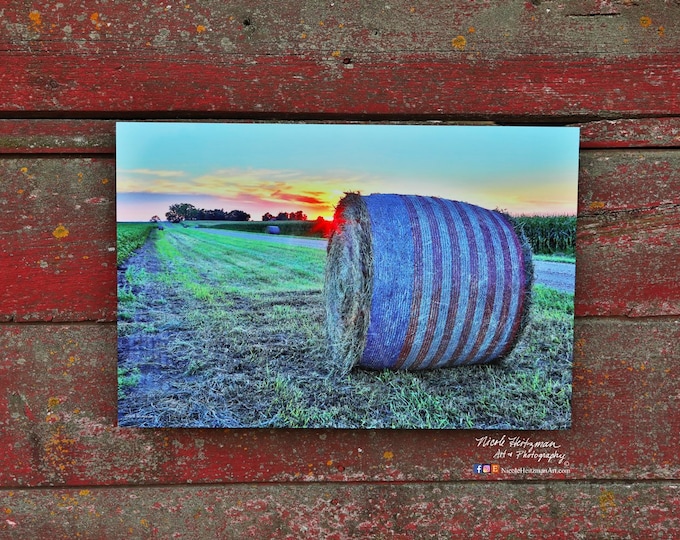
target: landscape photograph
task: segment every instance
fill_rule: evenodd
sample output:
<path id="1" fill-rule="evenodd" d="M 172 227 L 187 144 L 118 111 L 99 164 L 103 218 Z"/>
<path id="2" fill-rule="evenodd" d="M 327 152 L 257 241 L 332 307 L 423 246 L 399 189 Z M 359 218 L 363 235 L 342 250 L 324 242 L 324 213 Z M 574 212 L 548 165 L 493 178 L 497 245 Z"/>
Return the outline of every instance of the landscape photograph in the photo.
<path id="1" fill-rule="evenodd" d="M 118 337 L 118 424 L 125 427 L 559 430 L 571 427 L 571 413 L 579 130 L 575 128 L 383 124 L 118 122 L 116 128 L 116 170 Z"/>

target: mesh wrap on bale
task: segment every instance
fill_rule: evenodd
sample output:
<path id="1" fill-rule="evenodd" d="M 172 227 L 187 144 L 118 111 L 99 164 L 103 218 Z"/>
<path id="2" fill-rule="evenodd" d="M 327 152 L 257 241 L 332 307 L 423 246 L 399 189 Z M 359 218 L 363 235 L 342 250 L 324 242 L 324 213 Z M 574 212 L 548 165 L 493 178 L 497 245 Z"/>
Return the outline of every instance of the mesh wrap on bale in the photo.
<path id="1" fill-rule="evenodd" d="M 533 276 L 531 250 L 524 236 L 508 215 L 466 203 L 432 197 L 380 194 L 365 196 L 349 193 L 340 201 L 335 214 L 336 229 L 329 241 L 325 281 L 326 321 L 329 350 L 333 361 L 347 369 L 357 366 L 374 369 L 413 370 L 492 362 L 508 354 L 514 346 L 526 322 Z"/>

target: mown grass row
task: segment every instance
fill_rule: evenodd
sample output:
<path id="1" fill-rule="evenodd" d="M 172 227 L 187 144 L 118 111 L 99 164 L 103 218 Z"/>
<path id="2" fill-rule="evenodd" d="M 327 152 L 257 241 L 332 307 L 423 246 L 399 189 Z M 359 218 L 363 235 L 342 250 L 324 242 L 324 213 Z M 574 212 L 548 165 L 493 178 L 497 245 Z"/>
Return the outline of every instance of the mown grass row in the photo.
<path id="1" fill-rule="evenodd" d="M 513 218 L 520 225 L 531 245 L 534 254 L 546 255 L 561 254 L 573 256 L 575 252 L 576 230 L 576 216 L 521 216 Z"/>
<path id="2" fill-rule="evenodd" d="M 211 225 L 211 228 L 232 230 L 259 233 L 265 233 L 268 226 L 274 226 L 279 228 L 279 234 L 297 236 L 324 237 L 323 227 L 319 226 L 316 221 L 256 221 L 242 222 L 235 221 L 233 222 L 224 222 L 219 224 Z M 199 227 L 204 226 L 199 222 L 189 222 L 196 223 Z"/>
<path id="3" fill-rule="evenodd" d="M 117 265 L 119 265 L 127 259 L 131 254 L 145 243 L 149 235 L 156 227 L 153 223 L 117 223 Z"/>

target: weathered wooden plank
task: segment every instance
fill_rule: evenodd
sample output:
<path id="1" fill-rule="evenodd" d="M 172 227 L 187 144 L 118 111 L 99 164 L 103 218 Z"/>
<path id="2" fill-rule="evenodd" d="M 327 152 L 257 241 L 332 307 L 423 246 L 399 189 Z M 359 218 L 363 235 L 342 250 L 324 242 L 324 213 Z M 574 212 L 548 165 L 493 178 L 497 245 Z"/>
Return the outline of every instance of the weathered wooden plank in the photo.
<path id="1" fill-rule="evenodd" d="M 2 221 L 0 258 L 3 271 L 0 275 L 0 287 L 2 302 L 0 320 L 41 321 L 115 320 L 116 307 L 115 274 L 115 171 L 112 160 L 74 159 L 11 159 L 0 161 L 1 196 L 0 215 Z"/>
<path id="2" fill-rule="evenodd" d="M 212 116 L 318 114 L 360 118 L 375 115 L 413 115 L 467 119 L 522 118 L 525 123 L 549 117 L 568 119 L 680 114 L 680 99 L 676 90 L 680 83 L 675 54 L 657 57 L 602 59 L 564 59 L 536 56 L 496 59 L 475 59 L 473 64 L 461 60 L 458 53 L 403 56 L 395 65 L 393 55 L 385 53 L 355 53 L 344 59 L 312 59 L 299 56 L 241 56 L 220 62 L 196 54 L 141 61 L 138 56 L 109 55 L 102 53 L 89 58 L 67 55 L 38 67 L 35 56 L 9 57 L 6 62 L 10 83 L 0 89 L 0 112 L 82 112 L 94 117 L 102 110 L 148 116 L 166 111 L 182 115 L 206 113 Z M 96 59 L 97 69 L 91 69 Z"/>
<path id="3" fill-rule="evenodd" d="M 82 120 L 16 120 L 0 119 L 0 154 L 68 154 L 72 153 L 85 154 L 112 154 L 115 150 L 115 122 L 103 120 L 98 121 Z"/>
<path id="4" fill-rule="evenodd" d="M 439 481 L 475 479 L 474 463 L 498 463 L 507 471 L 494 475 L 495 479 L 680 478 L 680 464 L 676 457 L 679 425 L 677 381 L 680 376 L 680 318 L 661 318 L 654 320 L 578 319 L 576 329 L 572 429 L 558 432 L 347 430 L 175 430 L 116 428 L 116 334 L 114 325 L 0 325 L 0 426 L 3 451 L 0 455 L 0 486 L 202 483 L 304 481 Z M 530 450 L 522 440 L 551 442 L 554 447 L 536 451 L 564 454 L 551 459 L 517 454 L 517 450 Z M 505 438 L 503 445 L 484 437 Z M 515 452 L 514 456 L 496 454 L 500 450 Z M 514 447 L 509 438 L 519 436 Z"/>
<path id="5" fill-rule="evenodd" d="M 379 50 L 440 50 L 445 42 L 449 47 L 453 31 L 470 36 L 469 50 L 492 49 L 504 42 L 508 54 L 540 50 L 548 52 L 617 52 L 634 55 L 644 50 L 674 51 L 680 38 L 671 30 L 679 15 L 664 2 L 647 2 L 643 6 L 627 0 L 600 1 L 572 0 L 542 5 L 511 1 L 476 3 L 457 1 L 445 3 L 427 0 L 416 6 L 404 0 L 396 0 L 388 5 L 353 2 L 322 4 L 309 0 L 291 0 L 283 8 L 263 1 L 222 3 L 216 0 L 207 0 L 198 5 L 179 5 L 161 4 L 125 9 L 120 1 L 105 6 L 89 0 L 76 6 L 64 6 L 38 1 L 28 7 L 19 0 L 9 0 L 4 15 L 6 22 L 3 38 L 10 50 L 30 50 L 44 54 L 50 47 L 89 52 L 110 47 L 117 50 L 177 51 L 195 50 L 223 54 L 239 49 L 256 52 L 318 50 L 320 45 L 363 43 L 365 48 Z"/>
<path id="6" fill-rule="evenodd" d="M 1 194 L 4 204 L 0 205 L 3 272 L 0 276 L 1 303 L 0 320 L 43 321 L 116 320 L 114 182 L 115 168 L 113 159 L 0 159 Z M 578 315 L 622 315 L 635 316 L 680 314 L 680 282 L 675 258 L 680 235 L 680 154 L 672 151 L 623 152 L 587 151 L 582 153 L 581 160 L 576 307 Z"/>
<path id="7" fill-rule="evenodd" d="M 36 120 L 0 119 L 0 154 L 115 154 L 115 122 L 110 120 Z M 680 148 L 680 118 L 652 118 L 646 119 L 606 120 L 576 124 L 581 130 L 581 149 L 630 148 Z M 213 122 L 217 120 L 197 120 L 186 119 L 183 121 Z M 299 121 L 304 121 L 304 115 L 300 116 Z M 381 120 L 373 120 L 375 124 Z"/>
<path id="8" fill-rule="evenodd" d="M 136 430 L 115 428 L 115 325 L 0 324 L 0 508 L 0 535 L 14 538 L 129 537 L 458 537 L 611 537 L 670 538 L 680 528 L 677 461 L 679 338 L 677 271 L 679 159 L 674 152 L 585 152 L 581 156 L 577 314 L 644 316 L 648 319 L 580 319 L 577 324 L 572 430 L 558 433 L 520 433 L 535 440 L 550 438 L 570 458 L 570 473 L 499 473 L 491 486 L 472 472 L 472 463 L 499 461 L 504 468 L 527 464 L 516 458 L 494 458 L 498 445 L 478 446 L 479 432 Z M 563 2 L 404 2 L 377 3 L 293 1 L 284 3 L 205 0 L 201 3 L 49 2 L 9 0 L 0 10 L 0 144 L 0 154 L 113 153 L 113 118 L 416 119 L 562 123 L 606 118 L 582 126 L 583 148 L 678 147 L 679 83 L 680 13 L 666 2 L 567 0 Z M 28 158 L 0 161 L 0 321 L 112 321 L 116 313 L 113 268 L 113 160 L 40 160 Z M 191 482 L 228 485 L 153 487 Z M 55 484 L 75 489 L 22 488 Z M 96 488 L 107 484 L 139 487 Z"/>
<path id="9" fill-rule="evenodd" d="M 579 184 L 579 224 L 577 238 L 577 315 L 615 315 L 636 316 L 678 314 L 680 307 L 680 271 L 678 265 L 677 247 L 680 243 L 680 172 L 678 155 L 666 151 L 585 153 L 581 164 Z M 644 302 L 630 300 L 645 298 Z M 662 256 L 657 255 L 662 251 L 667 252 Z"/>
<path id="10" fill-rule="evenodd" d="M 626 119 L 597 121 L 580 124 L 581 147 L 590 149 L 597 148 L 643 148 L 647 147 L 668 148 L 675 148 L 680 147 L 680 118 L 655 118 L 653 119 Z"/>
<path id="11" fill-rule="evenodd" d="M 680 152 L 661 150 L 620 150 L 622 151 L 582 152 L 579 176 L 579 215 L 586 217 L 610 215 L 606 222 L 610 223 L 623 216 L 632 224 L 636 215 L 658 213 L 658 217 L 668 217 L 669 212 L 680 203 Z"/>
<path id="12" fill-rule="evenodd" d="M 358 484 L 241 486 L 106 489 L 98 488 L 21 490 L 0 493 L 0 533 L 16 539 L 53 538 L 223 538 L 227 539 L 258 538 L 286 539 L 313 538 L 343 539 L 348 538 L 577 538 L 673 538 L 680 526 L 680 486 L 669 482 L 591 482 L 510 484 L 504 483 L 471 482 L 403 485 Z"/>
<path id="13" fill-rule="evenodd" d="M 680 23 L 678 12 L 661 3 L 616 3 L 573 1 L 540 5 L 533 2 L 430 2 L 416 6 L 402 0 L 385 5 L 348 2 L 325 4 L 303 0 L 287 3 L 284 10 L 279 4 L 206 1 L 199 6 L 162 4 L 130 9 L 90 2 L 75 4 L 37 2 L 29 6 L 15 0 L 5 9 L 0 44 L 0 63 L 4 70 L 4 83 L 0 89 L 0 110 L 7 114 L 76 112 L 98 118 L 112 113 L 148 116 L 150 112 L 213 115 L 255 114 L 428 115 L 474 118 L 601 118 L 679 115 L 677 56 L 680 38 L 672 29 Z"/>

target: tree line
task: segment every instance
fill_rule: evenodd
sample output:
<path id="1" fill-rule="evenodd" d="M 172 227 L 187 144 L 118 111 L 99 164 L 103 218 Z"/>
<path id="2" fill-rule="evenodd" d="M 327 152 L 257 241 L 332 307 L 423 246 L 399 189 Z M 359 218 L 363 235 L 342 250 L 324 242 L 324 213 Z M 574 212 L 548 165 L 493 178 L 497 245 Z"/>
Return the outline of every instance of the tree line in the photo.
<path id="1" fill-rule="evenodd" d="M 262 221 L 294 221 L 292 220 L 301 221 L 306 221 L 308 216 L 301 211 L 297 211 L 295 212 L 281 212 L 275 216 L 269 212 L 265 213 L 262 217 Z"/>
<path id="2" fill-rule="evenodd" d="M 251 215 L 241 210 L 236 210 L 226 211 L 222 209 L 215 209 L 211 210 L 198 208 L 189 203 L 178 203 L 170 206 L 168 212 L 164 215 L 168 221 L 174 223 L 179 223 L 186 220 L 203 220 L 226 221 L 250 221 Z M 301 211 L 294 212 L 281 212 L 276 215 L 267 212 L 262 217 L 262 221 L 291 221 L 293 220 L 306 221 L 308 216 Z M 158 216 L 154 216 L 150 221 L 159 221 Z"/>
<path id="3" fill-rule="evenodd" d="M 222 209 L 215 209 L 211 210 L 198 208 L 189 203 L 178 203 L 170 206 L 168 211 L 165 215 L 167 220 L 173 223 L 178 223 L 187 220 L 209 220 L 232 221 L 246 221 L 250 220 L 250 214 L 240 210 L 236 210 L 226 211 Z"/>

